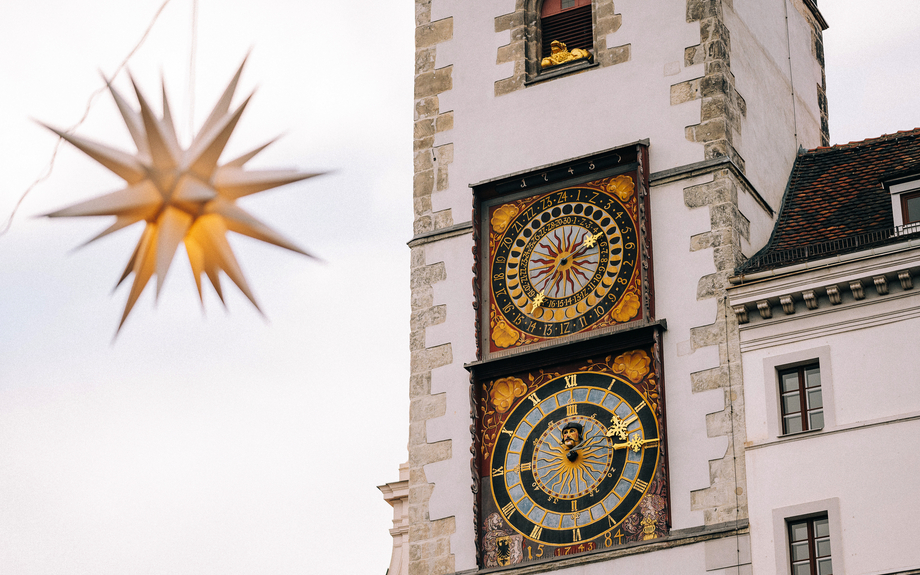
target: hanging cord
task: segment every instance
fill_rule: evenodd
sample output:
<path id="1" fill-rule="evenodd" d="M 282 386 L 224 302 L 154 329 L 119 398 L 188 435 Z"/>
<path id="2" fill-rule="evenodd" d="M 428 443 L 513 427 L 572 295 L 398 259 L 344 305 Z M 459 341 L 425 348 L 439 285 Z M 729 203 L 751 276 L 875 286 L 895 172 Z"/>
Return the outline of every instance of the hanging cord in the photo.
<path id="1" fill-rule="evenodd" d="M 10 228 L 14 218 L 23 201 L 32 190 L 51 175 L 59 149 L 64 139 L 59 136 L 45 172 L 26 189 L 18 200 L 4 226 L 0 231 L 0 236 L 4 235 Z M 127 64 L 130 59 L 145 41 L 157 20 L 167 5 L 172 0 L 164 0 L 140 39 L 133 48 L 117 67 L 111 77 L 113 80 Z M 105 90 L 107 86 L 102 86 L 91 94 L 88 101 L 82 117 L 72 126 L 64 132 L 71 133 L 79 127 L 87 118 L 95 99 Z"/>
<path id="2" fill-rule="evenodd" d="M 189 106 L 189 137 L 193 138 L 195 133 L 194 128 L 195 95 L 196 75 L 197 33 L 198 19 L 198 0 L 192 0 L 192 11 L 191 34 L 189 72 L 188 88 Z"/>
<path id="3" fill-rule="evenodd" d="M 732 379 L 730 341 L 728 318 L 728 310 L 729 304 L 727 295 L 723 295 L 722 300 L 723 316 L 725 335 L 729 390 L 728 396 L 729 402 L 729 411 L 731 431 L 731 440 L 733 467 L 733 476 L 735 488 L 735 530 L 736 552 L 736 572 L 740 574 L 741 561 L 740 538 L 738 531 L 739 527 L 740 505 L 739 482 L 737 466 L 736 439 L 734 410 L 733 385 Z"/>
<path id="4" fill-rule="evenodd" d="M 782 0 L 784 7 L 788 60 L 790 85 L 792 102 L 793 122 L 795 148 L 795 152 L 798 153 L 799 143 L 797 130 L 796 99 L 793 72 L 793 65 L 791 57 L 791 44 L 789 26 L 788 4 L 786 0 Z"/>

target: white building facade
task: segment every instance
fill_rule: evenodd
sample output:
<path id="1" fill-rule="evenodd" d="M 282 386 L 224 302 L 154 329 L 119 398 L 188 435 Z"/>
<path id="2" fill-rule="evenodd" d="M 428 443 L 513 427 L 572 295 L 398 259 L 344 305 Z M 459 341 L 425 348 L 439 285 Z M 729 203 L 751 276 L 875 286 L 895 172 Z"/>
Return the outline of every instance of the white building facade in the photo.
<path id="1" fill-rule="evenodd" d="M 723 0 L 545 0 L 495 0 L 477 3 L 458 0 L 416 0 L 414 236 L 411 245 L 412 290 L 407 572 L 411 575 L 488 572 L 535 573 L 555 570 L 583 574 L 618 572 L 756 573 L 792 572 L 787 519 L 825 517 L 830 527 L 811 521 L 811 537 L 838 554 L 854 548 L 843 536 L 844 494 L 812 485 L 791 496 L 792 476 L 774 477 L 774 457 L 808 444 L 832 461 L 831 450 L 855 432 L 883 433 L 891 416 L 908 430 L 912 407 L 894 417 L 881 399 L 857 417 L 836 389 L 825 396 L 823 432 L 787 437 L 770 429 L 767 370 L 820 363 L 822 383 L 848 365 L 851 355 L 823 368 L 829 340 L 782 348 L 785 343 L 753 344 L 746 338 L 776 338 L 774 323 L 740 322 L 737 306 L 756 311 L 759 294 L 746 295 L 747 284 L 728 290 L 738 267 L 769 242 L 799 150 L 828 144 L 821 35 L 826 25 L 813 1 L 746 2 Z M 568 211 L 577 242 L 568 255 L 585 255 L 595 240 L 624 262 L 610 277 L 626 286 L 624 293 L 592 291 L 584 301 L 602 304 L 585 313 L 577 281 L 553 316 L 546 285 L 517 289 L 498 247 L 517 224 L 523 251 L 532 250 L 529 231 L 571 225 L 549 207 L 541 224 L 537 200 Z M 606 476 L 570 492 L 550 485 L 540 468 L 539 445 L 558 445 L 564 421 L 580 423 L 584 448 L 569 461 L 576 465 L 588 457 L 593 438 L 605 437 Z M 551 54 L 544 30 L 566 35 L 566 19 L 588 21 L 588 29 L 565 47 L 587 49 L 591 57 L 541 65 Z M 565 190 L 607 190 L 632 224 L 576 223 L 598 205 Z M 912 566 L 910 550 L 883 571 L 841 557 L 849 572 L 891 574 Z M 645 406 L 656 414 L 653 420 L 640 418 Z M 525 327 L 542 318 L 542 333 Z M 552 394 L 554 407 L 536 406 Z M 521 266 L 534 265 L 534 256 L 524 256 Z M 551 274 L 567 265 L 559 256 Z M 501 300 L 504 288 L 519 299 Z"/>

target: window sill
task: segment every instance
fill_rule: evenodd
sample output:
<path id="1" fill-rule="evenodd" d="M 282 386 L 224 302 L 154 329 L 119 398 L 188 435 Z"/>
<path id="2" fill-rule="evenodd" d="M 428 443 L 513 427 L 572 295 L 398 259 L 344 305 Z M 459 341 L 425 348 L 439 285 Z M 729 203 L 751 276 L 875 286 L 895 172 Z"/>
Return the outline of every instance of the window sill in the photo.
<path id="1" fill-rule="evenodd" d="M 599 66 L 596 62 L 582 59 L 571 62 L 557 65 L 542 71 L 534 78 L 524 82 L 525 86 L 528 86 L 576 73 Z"/>

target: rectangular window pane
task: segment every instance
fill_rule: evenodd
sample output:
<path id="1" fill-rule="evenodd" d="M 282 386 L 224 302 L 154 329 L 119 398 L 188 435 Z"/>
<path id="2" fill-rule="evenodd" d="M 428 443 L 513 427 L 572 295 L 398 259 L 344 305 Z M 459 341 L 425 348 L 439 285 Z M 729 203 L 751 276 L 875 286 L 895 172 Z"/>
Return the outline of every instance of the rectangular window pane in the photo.
<path id="1" fill-rule="evenodd" d="M 802 421 L 800 415 L 793 416 L 789 416 L 784 418 L 785 433 L 794 433 L 802 431 Z"/>
<path id="2" fill-rule="evenodd" d="M 814 367 L 805 369 L 805 380 L 807 389 L 808 388 L 821 386 L 820 375 L 820 371 L 818 367 Z"/>
<path id="3" fill-rule="evenodd" d="M 816 519 L 814 523 L 815 535 L 817 538 L 824 537 L 829 537 L 829 522 L 827 518 Z"/>
<path id="4" fill-rule="evenodd" d="M 823 429 L 824 423 L 823 411 L 817 411 L 809 414 L 809 429 L 814 430 Z"/>
<path id="5" fill-rule="evenodd" d="M 908 198 L 904 203 L 907 213 L 904 214 L 904 224 L 920 221 L 920 196 L 915 196 L 917 197 Z"/>
<path id="6" fill-rule="evenodd" d="M 807 528 L 807 521 L 795 523 L 790 524 L 790 537 L 792 542 L 804 541 L 807 540 L 808 535 Z"/>
<path id="7" fill-rule="evenodd" d="M 781 391 L 784 393 L 798 390 L 799 386 L 798 374 L 797 370 L 790 373 L 786 373 L 781 375 Z"/>
<path id="8" fill-rule="evenodd" d="M 563 9 L 572 8 L 575 4 L 575 0 L 562 0 L 561 3 L 561 9 Z"/>
<path id="9" fill-rule="evenodd" d="M 794 562 L 798 561 L 807 560 L 809 557 L 809 547 L 807 541 L 803 541 L 798 543 L 794 543 L 791 547 L 792 553 L 792 559 Z"/>
<path id="10" fill-rule="evenodd" d="M 808 402 L 808 409 L 814 409 L 823 407 L 822 395 L 820 388 L 816 389 L 809 390 L 807 394 Z"/>
<path id="11" fill-rule="evenodd" d="M 832 575 L 832 567 L 830 559 L 827 559 L 818 561 L 818 571 L 819 575 Z"/>
<path id="12" fill-rule="evenodd" d="M 801 406 L 800 397 L 798 393 L 794 393 L 796 394 L 784 395 L 782 399 L 783 403 L 783 414 L 792 414 L 801 411 Z"/>
<path id="13" fill-rule="evenodd" d="M 793 571 L 793 575 L 811 575 L 809 562 L 805 562 L 805 563 L 794 566 Z"/>
<path id="14" fill-rule="evenodd" d="M 830 539 L 822 539 L 817 541 L 817 557 L 826 557 L 830 556 L 831 552 L 830 547 Z"/>

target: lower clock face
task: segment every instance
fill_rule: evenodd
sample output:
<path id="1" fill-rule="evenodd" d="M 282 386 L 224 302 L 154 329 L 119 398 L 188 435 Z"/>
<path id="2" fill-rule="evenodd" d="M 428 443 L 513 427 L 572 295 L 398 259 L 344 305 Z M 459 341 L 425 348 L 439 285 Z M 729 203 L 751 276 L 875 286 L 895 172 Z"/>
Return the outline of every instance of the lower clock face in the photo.
<path id="1" fill-rule="evenodd" d="M 491 486 L 496 508 L 511 527 L 531 540 L 552 545 L 567 545 L 593 539 L 616 527 L 635 509 L 649 488 L 659 464 L 659 431 L 656 417 L 640 392 L 628 382 L 613 375 L 584 372 L 557 377 L 528 396 L 512 410 L 499 432 L 492 455 Z"/>

